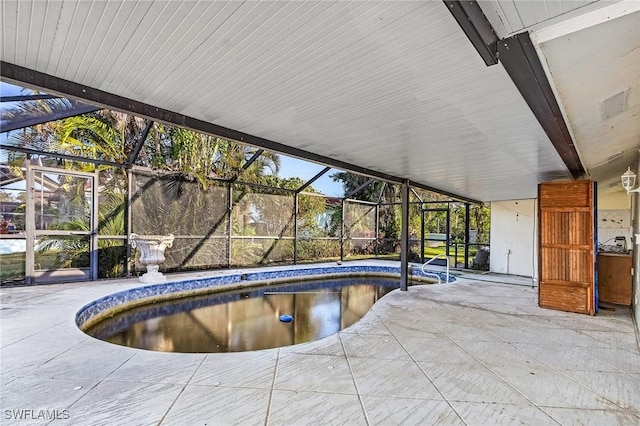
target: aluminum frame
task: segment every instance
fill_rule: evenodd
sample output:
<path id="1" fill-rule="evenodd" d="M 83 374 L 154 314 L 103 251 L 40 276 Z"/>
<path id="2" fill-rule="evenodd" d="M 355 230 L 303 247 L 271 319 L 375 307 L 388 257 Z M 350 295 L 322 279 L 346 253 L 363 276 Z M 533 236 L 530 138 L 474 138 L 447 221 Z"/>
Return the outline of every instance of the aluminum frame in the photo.
<path id="1" fill-rule="evenodd" d="M 26 242 L 25 265 L 25 284 L 37 284 L 37 279 L 35 275 L 35 242 L 36 238 L 43 235 L 64 236 L 76 236 L 81 235 L 89 237 L 89 256 L 90 260 L 89 271 L 89 278 L 94 281 L 98 279 L 98 202 L 99 196 L 98 192 L 99 172 L 89 173 L 34 165 L 27 159 L 26 170 L 26 207 L 25 222 Z M 34 197 L 36 172 L 49 173 L 59 175 L 67 175 L 91 179 L 91 206 L 90 231 L 49 231 L 36 229 L 35 216 L 35 201 Z"/>

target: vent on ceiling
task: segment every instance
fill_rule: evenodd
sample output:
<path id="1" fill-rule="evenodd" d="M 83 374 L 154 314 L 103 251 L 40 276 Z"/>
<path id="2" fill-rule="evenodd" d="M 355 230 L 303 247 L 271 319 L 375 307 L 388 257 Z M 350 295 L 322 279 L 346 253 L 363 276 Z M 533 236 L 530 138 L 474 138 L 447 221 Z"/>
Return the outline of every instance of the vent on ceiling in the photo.
<path id="1" fill-rule="evenodd" d="M 607 120 L 627 110 L 628 106 L 628 99 L 629 87 L 623 91 L 616 94 L 600 102 L 601 116 L 603 121 Z"/>

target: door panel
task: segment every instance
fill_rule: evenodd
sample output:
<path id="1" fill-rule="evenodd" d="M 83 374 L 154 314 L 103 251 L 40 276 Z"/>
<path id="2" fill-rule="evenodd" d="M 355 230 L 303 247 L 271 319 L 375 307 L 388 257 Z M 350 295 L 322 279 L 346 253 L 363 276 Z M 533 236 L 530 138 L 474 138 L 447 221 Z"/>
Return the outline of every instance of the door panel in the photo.
<path id="1" fill-rule="evenodd" d="M 595 246 L 594 223 L 594 183 L 590 181 L 577 181 L 575 182 L 553 182 L 540 184 L 539 189 L 540 245 L 540 269 L 539 306 L 547 308 L 594 315 L 596 310 L 595 293 Z"/>
<path id="2" fill-rule="evenodd" d="M 26 280 L 30 283 L 51 283 L 94 279 L 97 268 L 95 260 L 95 248 L 97 244 L 97 236 L 95 229 L 97 219 L 93 207 L 95 200 L 94 188 L 97 176 L 92 174 L 33 166 L 28 166 L 27 171 L 27 229 Z"/>
<path id="3" fill-rule="evenodd" d="M 33 169 L 35 185 L 33 189 L 35 213 L 35 231 L 44 231 L 65 229 L 80 232 L 91 233 L 91 218 L 93 182 L 93 176 L 73 175 L 63 171 L 55 173 L 48 171 Z"/>

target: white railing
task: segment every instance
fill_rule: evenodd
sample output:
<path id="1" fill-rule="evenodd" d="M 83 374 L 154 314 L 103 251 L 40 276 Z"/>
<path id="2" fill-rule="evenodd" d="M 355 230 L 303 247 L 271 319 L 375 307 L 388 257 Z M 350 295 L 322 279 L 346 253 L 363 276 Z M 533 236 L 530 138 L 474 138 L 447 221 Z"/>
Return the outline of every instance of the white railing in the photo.
<path id="1" fill-rule="evenodd" d="M 432 272 L 426 272 L 425 267 L 435 260 L 439 258 L 444 258 L 446 261 L 446 280 L 445 282 L 449 283 L 449 273 L 450 267 L 449 262 L 449 258 L 448 256 L 443 254 L 439 254 L 428 261 L 422 265 L 421 270 L 423 274 L 423 275 L 428 276 L 436 277 L 438 279 L 438 283 L 441 284 L 442 282 L 440 275 L 436 273 Z"/>

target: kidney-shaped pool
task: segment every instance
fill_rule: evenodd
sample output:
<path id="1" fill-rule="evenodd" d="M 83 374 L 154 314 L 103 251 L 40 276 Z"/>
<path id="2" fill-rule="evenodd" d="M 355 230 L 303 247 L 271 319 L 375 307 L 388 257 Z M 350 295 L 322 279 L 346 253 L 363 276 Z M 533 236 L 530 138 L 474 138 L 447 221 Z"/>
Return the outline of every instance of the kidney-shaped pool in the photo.
<path id="1" fill-rule="evenodd" d="M 250 351 L 291 345 L 321 339 L 348 327 L 364 316 L 375 302 L 385 294 L 399 286 L 399 280 L 387 278 L 359 277 L 360 278 L 329 279 L 224 292 L 143 305 L 116 314 L 101 321 L 85 330 L 86 334 L 111 343 L 137 348 L 164 352 L 207 353 Z"/>

